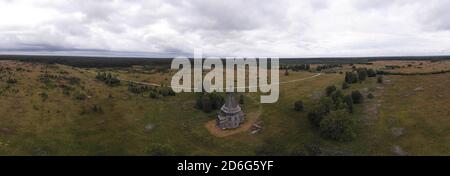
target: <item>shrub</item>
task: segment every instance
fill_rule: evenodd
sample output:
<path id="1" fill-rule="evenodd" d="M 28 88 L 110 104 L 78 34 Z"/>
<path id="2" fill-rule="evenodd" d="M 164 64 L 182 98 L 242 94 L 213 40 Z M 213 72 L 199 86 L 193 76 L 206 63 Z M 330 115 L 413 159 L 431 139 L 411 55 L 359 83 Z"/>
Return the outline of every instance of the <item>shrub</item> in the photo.
<path id="1" fill-rule="evenodd" d="M 314 107 L 308 114 L 308 118 L 311 124 L 316 127 L 319 127 L 319 125 L 324 116 L 328 114 L 331 110 L 333 106 L 333 103 L 331 99 L 327 97 L 325 97 L 320 100 L 319 104 Z"/>
<path id="2" fill-rule="evenodd" d="M 213 107 L 213 105 L 209 96 L 203 96 L 202 99 L 202 108 L 204 112 L 208 113 L 212 111 Z"/>
<path id="3" fill-rule="evenodd" d="M 373 69 L 368 69 L 367 74 L 368 77 L 376 77 L 376 71 Z"/>
<path id="4" fill-rule="evenodd" d="M 304 105 L 302 101 L 300 99 L 298 102 L 297 100 L 294 104 L 294 110 L 296 111 L 303 112 L 304 110 Z"/>
<path id="5" fill-rule="evenodd" d="M 102 72 L 102 73 L 99 72 L 98 74 L 97 72 L 96 79 L 101 81 L 110 86 L 115 86 L 120 84 L 120 80 L 116 77 L 111 75 L 111 73 Z"/>
<path id="6" fill-rule="evenodd" d="M 319 130 L 321 135 L 322 136 L 329 139 L 340 141 L 349 141 L 353 140 L 356 136 L 357 126 L 356 120 L 349 115 L 345 110 L 340 110 L 338 111 L 334 111 L 330 112 L 326 117 L 325 115 L 324 119 L 320 122 L 320 126 Z"/>
<path id="7" fill-rule="evenodd" d="M 352 95 L 347 95 L 344 99 L 345 102 L 350 113 L 353 113 L 353 100 L 351 96 Z"/>
<path id="8" fill-rule="evenodd" d="M 159 98 L 158 94 L 152 91 L 149 93 L 149 97 L 153 99 L 158 99 Z"/>
<path id="9" fill-rule="evenodd" d="M 163 144 L 156 143 L 146 148 L 144 152 L 148 155 L 153 156 L 170 156 L 175 155 L 174 149 L 167 145 Z"/>
<path id="10" fill-rule="evenodd" d="M 168 96 L 175 96 L 175 93 L 171 88 L 167 87 L 162 87 L 160 90 L 160 94 L 165 97 Z"/>
<path id="11" fill-rule="evenodd" d="M 358 74 L 357 74 L 353 72 L 346 72 L 345 78 L 345 82 L 348 82 L 346 83 L 351 84 L 359 82 Z"/>
<path id="12" fill-rule="evenodd" d="M 327 96 L 331 96 L 332 93 L 337 90 L 336 86 L 332 85 L 333 86 L 328 86 L 326 89 L 326 94 Z"/>
<path id="13" fill-rule="evenodd" d="M 364 99 L 363 95 L 358 91 L 353 91 L 351 94 L 352 99 L 354 104 L 359 104 L 363 103 L 363 99 Z"/>
<path id="14" fill-rule="evenodd" d="M 218 109 L 223 105 L 224 101 L 224 100 L 223 96 L 215 92 L 213 93 L 197 93 L 196 108 L 208 113 L 212 111 L 213 110 Z"/>
<path id="15" fill-rule="evenodd" d="M 359 80 L 361 82 L 365 80 L 367 76 L 367 71 L 364 69 L 360 70 L 358 70 L 358 73 L 357 71 Z"/>
<path id="16" fill-rule="evenodd" d="M 331 96 L 332 99 L 334 103 L 338 103 L 338 102 L 343 100 L 344 96 L 342 92 L 343 91 L 338 90 L 334 92 L 333 92 Z"/>
<path id="17" fill-rule="evenodd" d="M 243 105 L 245 103 L 244 100 L 245 102 L 244 98 L 245 98 L 243 94 L 242 93 L 239 97 L 239 104 Z"/>
<path id="18" fill-rule="evenodd" d="M 342 89 L 346 89 L 350 88 L 350 86 L 347 82 L 343 82 L 342 87 Z"/>

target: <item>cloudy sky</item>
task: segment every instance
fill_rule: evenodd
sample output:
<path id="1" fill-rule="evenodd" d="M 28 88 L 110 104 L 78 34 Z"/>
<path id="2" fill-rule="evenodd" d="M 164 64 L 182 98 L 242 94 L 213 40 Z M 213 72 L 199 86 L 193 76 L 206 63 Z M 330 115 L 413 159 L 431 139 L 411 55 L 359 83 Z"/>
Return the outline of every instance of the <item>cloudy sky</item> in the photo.
<path id="1" fill-rule="evenodd" d="M 145 0 L 113 0 L 0 0 L 0 54 L 26 54 L 35 53 L 39 54 L 76 55 L 80 54 L 103 55 L 152 56 L 189 56 L 197 48 L 201 48 L 206 55 L 213 56 L 268 56 L 291 57 L 348 56 L 444 55 L 450 53 L 450 0 L 281 0 L 277 1 L 253 0 Z"/>

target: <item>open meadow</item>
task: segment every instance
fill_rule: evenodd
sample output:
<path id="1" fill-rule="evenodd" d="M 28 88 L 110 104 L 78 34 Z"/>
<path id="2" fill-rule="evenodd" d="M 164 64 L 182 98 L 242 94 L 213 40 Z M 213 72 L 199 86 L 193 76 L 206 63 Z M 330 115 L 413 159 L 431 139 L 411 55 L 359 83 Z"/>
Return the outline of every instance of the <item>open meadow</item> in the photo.
<path id="1" fill-rule="evenodd" d="M 217 108 L 208 113 L 196 108 L 196 93 L 179 93 L 175 95 L 165 95 L 164 87 L 138 85 L 137 83 L 168 85 L 175 71 L 145 65 L 126 67 L 77 67 L 69 65 L 0 60 L 0 155 L 450 155 L 450 73 L 414 75 L 404 75 L 388 74 L 371 77 L 342 89 L 342 85 L 346 78 L 346 72 L 362 68 L 395 73 L 427 73 L 450 70 L 450 61 L 375 61 L 368 64 L 339 64 L 339 67 L 326 68 L 317 72 L 316 65 L 309 70 L 289 71 L 280 70 L 280 82 L 287 82 L 280 85 L 280 96 L 278 102 L 271 104 L 259 104 L 259 93 L 243 93 L 243 110 L 248 117 L 239 129 L 222 132 L 215 130 L 213 124 L 217 114 Z M 327 96 L 325 89 L 333 85 L 346 96 L 356 90 L 364 96 L 364 102 L 354 105 L 352 113 L 348 115 L 357 121 L 354 139 L 347 141 L 338 141 L 323 137 L 320 131 L 312 125 L 308 117 L 313 108 L 321 98 Z M 99 73 L 109 73 L 121 83 L 104 82 L 98 78 Z M 300 100 L 304 103 L 304 111 L 294 111 L 294 103 Z M 255 123 L 262 127 L 257 130 L 253 129 Z"/>

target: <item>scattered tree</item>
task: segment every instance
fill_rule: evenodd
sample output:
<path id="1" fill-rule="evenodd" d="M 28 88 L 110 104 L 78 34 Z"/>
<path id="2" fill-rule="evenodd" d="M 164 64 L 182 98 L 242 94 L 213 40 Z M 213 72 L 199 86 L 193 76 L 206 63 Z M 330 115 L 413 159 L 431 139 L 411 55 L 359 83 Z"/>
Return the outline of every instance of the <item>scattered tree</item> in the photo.
<path id="1" fill-rule="evenodd" d="M 336 86 L 332 85 L 333 86 L 328 86 L 326 89 L 326 94 L 327 96 L 331 96 L 332 93 L 337 90 Z"/>
<path id="2" fill-rule="evenodd" d="M 320 128 L 319 128 L 321 136 L 331 139 L 339 141 L 349 141 L 353 140 L 356 136 L 356 132 L 357 126 L 356 120 L 349 115 L 347 111 L 343 110 L 339 110 L 337 111 L 333 111 L 331 112 L 326 116 L 324 118 L 320 123 Z"/>
<path id="3" fill-rule="evenodd" d="M 359 104 L 363 103 L 363 99 L 364 99 L 363 95 L 358 91 L 353 91 L 351 94 L 352 99 L 354 104 Z"/>
<path id="4" fill-rule="evenodd" d="M 304 106 L 303 101 L 299 100 L 294 103 L 294 107 L 295 111 L 303 112 L 304 110 Z"/>
<path id="5" fill-rule="evenodd" d="M 245 100 L 243 99 L 245 98 L 243 94 L 240 94 L 239 99 L 239 104 L 243 105 Z"/>

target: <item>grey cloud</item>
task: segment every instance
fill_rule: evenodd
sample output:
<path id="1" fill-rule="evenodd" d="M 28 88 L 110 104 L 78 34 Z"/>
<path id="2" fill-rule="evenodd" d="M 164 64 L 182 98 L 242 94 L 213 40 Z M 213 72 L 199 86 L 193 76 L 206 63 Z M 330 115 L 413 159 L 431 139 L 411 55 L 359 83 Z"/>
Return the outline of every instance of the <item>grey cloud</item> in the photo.
<path id="1" fill-rule="evenodd" d="M 351 55 L 388 55 L 402 53 L 417 53 L 420 48 L 427 47 L 425 50 L 438 53 L 447 52 L 450 45 L 450 22 L 449 1 L 441 0 L 394 0 L 390 1 L 380 0 L 286 0 L 277 1 L 249 0 L 245 1 L 229 0 L 210 1 L 206 0 L 125 0 L 109 1 L 75 0 L 9 1 L 1 0 L 0 15 L 15 18 L 15 11 L 6 11 L 11 8 L 17 11 L 25 9 L 17 18 L 25 21 L 13 21 L 0 17 L 0 51 L 13 51 L 78 52 L 94 52 L 103 53 L 118 51 L 123 54 L 133 52 L 141 54 L 146 53 L 165 53 L 170 55 L 189 54 L 196 48 L 203 48 L 205 53 L 209 55 L 274 55 L 284 57 Z M 36 15 L 40 21 L 33 20 Z"/>

